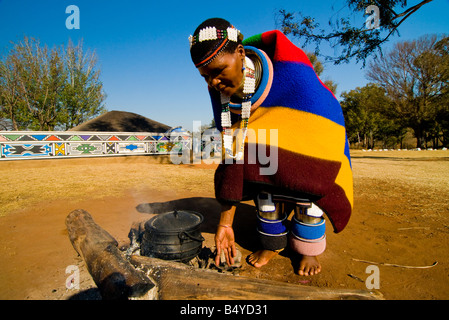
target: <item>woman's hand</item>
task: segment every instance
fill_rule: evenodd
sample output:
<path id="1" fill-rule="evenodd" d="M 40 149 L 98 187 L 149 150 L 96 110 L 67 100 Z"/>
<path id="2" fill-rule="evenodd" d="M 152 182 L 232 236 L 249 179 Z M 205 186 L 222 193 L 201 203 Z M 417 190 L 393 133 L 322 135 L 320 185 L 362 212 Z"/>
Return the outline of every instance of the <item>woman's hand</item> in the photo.
<path id="1" fill-rule="evenodd" d="M 227 264 L 230 266 L 234 264 L 234 258 L 236 255 L 236 251 L 234 233 L 232 226 L 224 225 L 219 225 L 217 231 L 215 235 L 215 241 L 217 252 L 215 259 L 216 266 L 220 266 L 220 260 L 221 254 L 223 251 Z"/>

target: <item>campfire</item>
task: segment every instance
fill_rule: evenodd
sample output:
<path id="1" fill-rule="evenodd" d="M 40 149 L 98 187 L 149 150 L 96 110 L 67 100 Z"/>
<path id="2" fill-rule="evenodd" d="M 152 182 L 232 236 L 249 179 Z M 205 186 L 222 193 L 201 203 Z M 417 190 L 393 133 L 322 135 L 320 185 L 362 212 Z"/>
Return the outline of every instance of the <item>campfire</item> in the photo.
<path id="1" fill-rule="evenodd" d="M 378 299 L 382 297 L 377 294 L 359 290 L 340 290 L 319 288 L 275 281 L 245 277 L 236 275 L 241 265 L 237 256 L 235 266 L 225 267 L 224 258 L 219 266 L 215 266 L 213 249 L 202 246 L 203 238 L 198 228 L 203 219 L 199 213 L 179 210 L 160 214 L 143 223 L 134 224 L 129 232 L 130 246 L 123 251 L 118 248 L 118 242 L 110 234 L 95 223 L 92 217 L 87 211 L 79 209 L 71 212 L 65 220 L 70 240 L 74 248 L 83 259 L 89 272 L 97 286 L 103 299 L 157 299 L 166 300 L 243 299 L 253 300 L 278 299 L 286 300 L 309 299 Z"/>
<path id="2" fill-rule="evenodd" d="M 241 253 L 238 251 L 235 262 L 231 267 L 227 265 L 223 255 L 220 265 L 215 265 L 215 254 L 213 248 L 203 246 L 204 239 L 200 231 L 201 224 L 205 218 L 199 213 L 194 211 L 184 210 L 174 210 L 157 215 L 145 222 L 136 224 L 132 226 L 128 236 L 130 240 L 130 246 L 125 252 L 125 256 L 129 258 L 133 255 L 145 256 L 170 261 L 183 263 L 190 266 L 202 269 L 213 269 L 223 272 L 231 272 L 235 274 L 241 266 Z"/>

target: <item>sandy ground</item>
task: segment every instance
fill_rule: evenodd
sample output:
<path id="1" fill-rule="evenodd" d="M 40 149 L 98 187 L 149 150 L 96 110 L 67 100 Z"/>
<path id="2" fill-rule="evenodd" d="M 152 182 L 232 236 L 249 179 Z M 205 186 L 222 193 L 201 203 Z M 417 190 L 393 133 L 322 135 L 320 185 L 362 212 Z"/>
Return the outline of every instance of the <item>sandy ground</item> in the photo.
<path id="1" fill-rule="evenodd" d="M 141 156 L 134 157 L 16 161 L 0 162 L 1 181 L 0 194 L 0 300 L 42 300 L 99 298 L 93 282 L 82 260 L 77 254 L 69 241 L 65 225 L 65 217 L 74 209 L 86 209 L 97 223 L 124 245 L 128 242 L 127 235 L 133 222 L 147 220 L 152 216 L 149 212 L 158 204 L 167 204 L 186 209 L 196 209 L 206 217 L 202 231 L 206 240 L 204 245 L 213 247 L 213 236 L 220 208 L 213 198 L 213 184 L 214 166 L 200 165 L 172 165 L 165 159 Z M 355 202 L 354 213 L 346 229 L 337 235 L 327 228 L 328 247 L 320 258 L 323 268 L 321 274 L 311 277 L 300 276 L 296 273 L 297 261 L 287 252 L 276 257 L 265 266 L 257 270 L 244 262 L 240 272 L 242 275 L 326 288 L 366 289 L 365 280 L 372 274 L 366 268 L 372 264 L 355 260 L 364 260 L 376 263 L 379 269 L 379 292 L 387 299 L 449 299 L 449 293 L 449 200 L 449 151 L 403 151 L 371 152 L 353 151 Z M 257 248 L 254 231 L 255 218 L 253 202 L 244 202 L 238 208 L 235 225 L 238 246 L 244 257 Z M 65 271 L 68 266 L 77 266 L 80 271 L 80 289 L 66 289 L 66 281 L 70 274 Z M 438 262 L 436 266 L 428 268 L 414 268 L 431 265 Z"/>

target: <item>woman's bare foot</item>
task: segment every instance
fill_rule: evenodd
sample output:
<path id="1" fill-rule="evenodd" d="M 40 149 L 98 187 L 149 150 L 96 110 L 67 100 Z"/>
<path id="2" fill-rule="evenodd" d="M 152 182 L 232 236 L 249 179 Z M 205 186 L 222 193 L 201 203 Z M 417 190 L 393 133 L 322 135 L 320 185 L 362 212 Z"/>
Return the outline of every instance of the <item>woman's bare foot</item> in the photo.
<path id="1" fill-rule="evenodd" d="M 259 268 L 268 263 L 272 258 L 278 254 L 278 252 L 269 250 L 259 250 L 249 255 L 247 259 L 249 264 L 257 268 Z"/>
<path id="2" fill-rule="evenodd" d="M 320 273 L 321 269 L 321 265 L 318 260 L 316 256 L 305 256 L 305 255 L 301 257 L 301 258 L 298 271 L 299 275 L 306 276 L 311 276 Z"/>

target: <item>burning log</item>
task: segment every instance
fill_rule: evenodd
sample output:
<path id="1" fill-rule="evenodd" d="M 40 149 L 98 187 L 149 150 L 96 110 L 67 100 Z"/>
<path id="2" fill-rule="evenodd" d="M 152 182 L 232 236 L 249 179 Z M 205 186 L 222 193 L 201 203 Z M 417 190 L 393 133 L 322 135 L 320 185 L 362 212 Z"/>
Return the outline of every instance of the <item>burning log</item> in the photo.
<path id="1" fill-rule="evenodd" d="M 95 223 L 90 214 L 86 211 L 79 209 L 71 212 L 66 219 L 66 224 L 70 240 L 74 248 L 77 252 L 84 260 L 93 279 L 99 289 L 103 299 L 126 299 L 130 297 L 141 297 L 154 287 L 153 282 L 141 271 L 133 267 L 124 257 L 118 248 L 118 243 L 111 235 Z"/>

